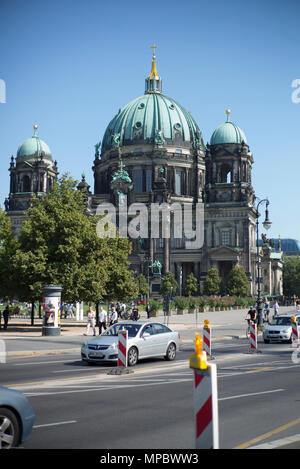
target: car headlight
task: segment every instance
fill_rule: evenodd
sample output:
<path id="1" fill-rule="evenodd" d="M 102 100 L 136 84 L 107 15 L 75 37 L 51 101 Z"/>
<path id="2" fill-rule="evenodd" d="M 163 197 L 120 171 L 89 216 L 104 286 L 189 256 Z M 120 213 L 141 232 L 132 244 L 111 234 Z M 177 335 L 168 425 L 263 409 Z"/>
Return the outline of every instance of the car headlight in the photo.
<path id="1" fill-rule="evenodd" d="M 290 334 L 292 330 L 291 328 L 287 328 L 289 329 L 282 330 L 281 333 L 286 334 Z"/>
<path id="2" fill-rule="evenodd" d="M 114 350 L 117 348 L 117 344 L 115 343 L 113 343 L 109 348 L 109 349 Z"/>

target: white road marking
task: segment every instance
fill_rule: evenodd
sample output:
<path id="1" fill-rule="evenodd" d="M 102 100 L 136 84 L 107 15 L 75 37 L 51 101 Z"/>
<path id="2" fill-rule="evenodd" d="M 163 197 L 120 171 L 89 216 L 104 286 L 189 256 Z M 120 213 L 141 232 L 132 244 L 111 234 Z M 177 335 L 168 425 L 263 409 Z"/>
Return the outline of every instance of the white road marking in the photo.
<path id="1" fill-rule="evenodd" d="M 283 389 L 274 389 L 276 390 L 272 390 L 260 392 L 245 394 L 237 395 L 235 396 L 231 396 L 217 399 L 220 401 L 223 401 L 228 400 L 254 396 L 268 394 L 273 393 L 286 391 Z"/>
<path id="2" fill-rule="evenodd" d="M 13 364 L 10 366 L 24 366 L 29 365 L 29 366 L 33 365 L 50 364 L 65 363 L 70 362 L 74 362 L 74 358 L 73 360 L 57 360 L 53 361 L 49 360 L 50 361 L 35 362 L 31 363 L 29 362 Z"/>
<path id="3" fill-rule="evenodd" d="M 274 449 L 282 446 L 289 445 L 296 442 L 300 441 L 300 434 L 295 435 L 277 440 L 270 442 L 246 448 L 248 449 Z"/>
<path id="4" fill-rule="evenodd" d="M 77 423 L 76 419 L 71 421 L 58 422 L 47 424 L 37 425 L 33 426 L 33 429 L 41 428 L 46 427 L 50 427 L 54 426 L 70 424 L 75 423 Z"/>

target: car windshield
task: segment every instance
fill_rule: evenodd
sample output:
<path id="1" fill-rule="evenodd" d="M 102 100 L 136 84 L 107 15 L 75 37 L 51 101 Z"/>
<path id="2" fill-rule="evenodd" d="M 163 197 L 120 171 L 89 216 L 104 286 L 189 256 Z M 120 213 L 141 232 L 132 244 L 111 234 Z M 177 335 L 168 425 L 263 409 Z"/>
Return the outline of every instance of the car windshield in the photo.
<path id="1" fill-rule="evenodd" d="M 275 317 L 270 323 L 270 325 L 281 326 L 287 326 L 292 324 L 292 321 L 290 317 Z"/>
<path id="2" fill-rule="evenodd" d="M 139 331 L 141 327 L 141 325 L 137 324 L 129 324 L 119 323 L 112 326 L 103 333 L 102 336 L 118 336 L 118 331 L 124 329 L 128 331 L 128 337 L 135 337 Z"/>

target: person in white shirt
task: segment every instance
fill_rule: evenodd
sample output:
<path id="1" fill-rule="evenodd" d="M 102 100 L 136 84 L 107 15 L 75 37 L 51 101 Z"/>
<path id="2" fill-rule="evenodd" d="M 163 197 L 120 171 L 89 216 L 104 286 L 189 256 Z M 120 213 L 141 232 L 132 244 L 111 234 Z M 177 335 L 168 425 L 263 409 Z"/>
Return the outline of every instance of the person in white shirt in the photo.
<path id="1" fill-rule="evenodd" d="M 273 306 L 274 312 L 274 317 L 276 317 L 279 311 L 279 306 L 277 301 L 276 300 Z"/>
<path id="2" fill-rule="evenodd" d="M 93 334 L 95 337 L 96 333 L 96 313 L 92 306 L 89 307 L 88 316 L 88 321 L 86 331 L 87 332 L 83 335 L 88 335 L 90 327 L 92 326 L 93 330 Z"/>
<path id="3" fill-rule="evenodd" d="M 118 321 L 118 315 L 115 307 L 112 307 L 110 321 L 110 326 L 117 323 Z"/>
<path id="4" fill-rule="evenodd" d="M 103 309 L 103 306 L 100 306 L 99 315 L 98 313 L 99 325 L 99 335 L 101 335 L 102 331 L 102 327 L 105 331 L 107 328 L 106 324 L 107 322 L 107 311 Z"/>

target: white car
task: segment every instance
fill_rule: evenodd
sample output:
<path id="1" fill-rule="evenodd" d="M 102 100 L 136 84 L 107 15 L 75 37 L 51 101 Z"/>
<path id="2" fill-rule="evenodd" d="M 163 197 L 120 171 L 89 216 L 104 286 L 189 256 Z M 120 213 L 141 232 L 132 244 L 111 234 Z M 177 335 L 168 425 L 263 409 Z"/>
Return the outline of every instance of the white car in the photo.
<path id="1" fill-rule="evenodd" d="M 279 315 L 273 318 L 269 325 L 264 328 L 263 335 L 263 339 L 265 343 L 276 342 L 287 342 L 292 343 L 292 321 L 291 317 L 294 316 L 297 322 L 298 332 L 298 336 L 300 337 L 300 314 L 290 313 L 292 314 Z"/>
<path id="2" fill-rule="evenodd" d="M 144 322 L 140 321 L 130 321 L 126 322 L 120 322 L 112 326 L 99 336 L 90 339 L 81 347 L 81 354 L 82 360 L 92 363 L 107 362 L 116 363 L 118 359 L 118 331 L 125 328 L 128 332 L 128 350 L 127 354 L 128 362 L 128 366 L 134 366 L 140 359 L 156 357 L 163 357 L 167 360 L 174 360 L 180 345 L 180 337 L 179 333 L 160 323 L 149 321 Z"/>

